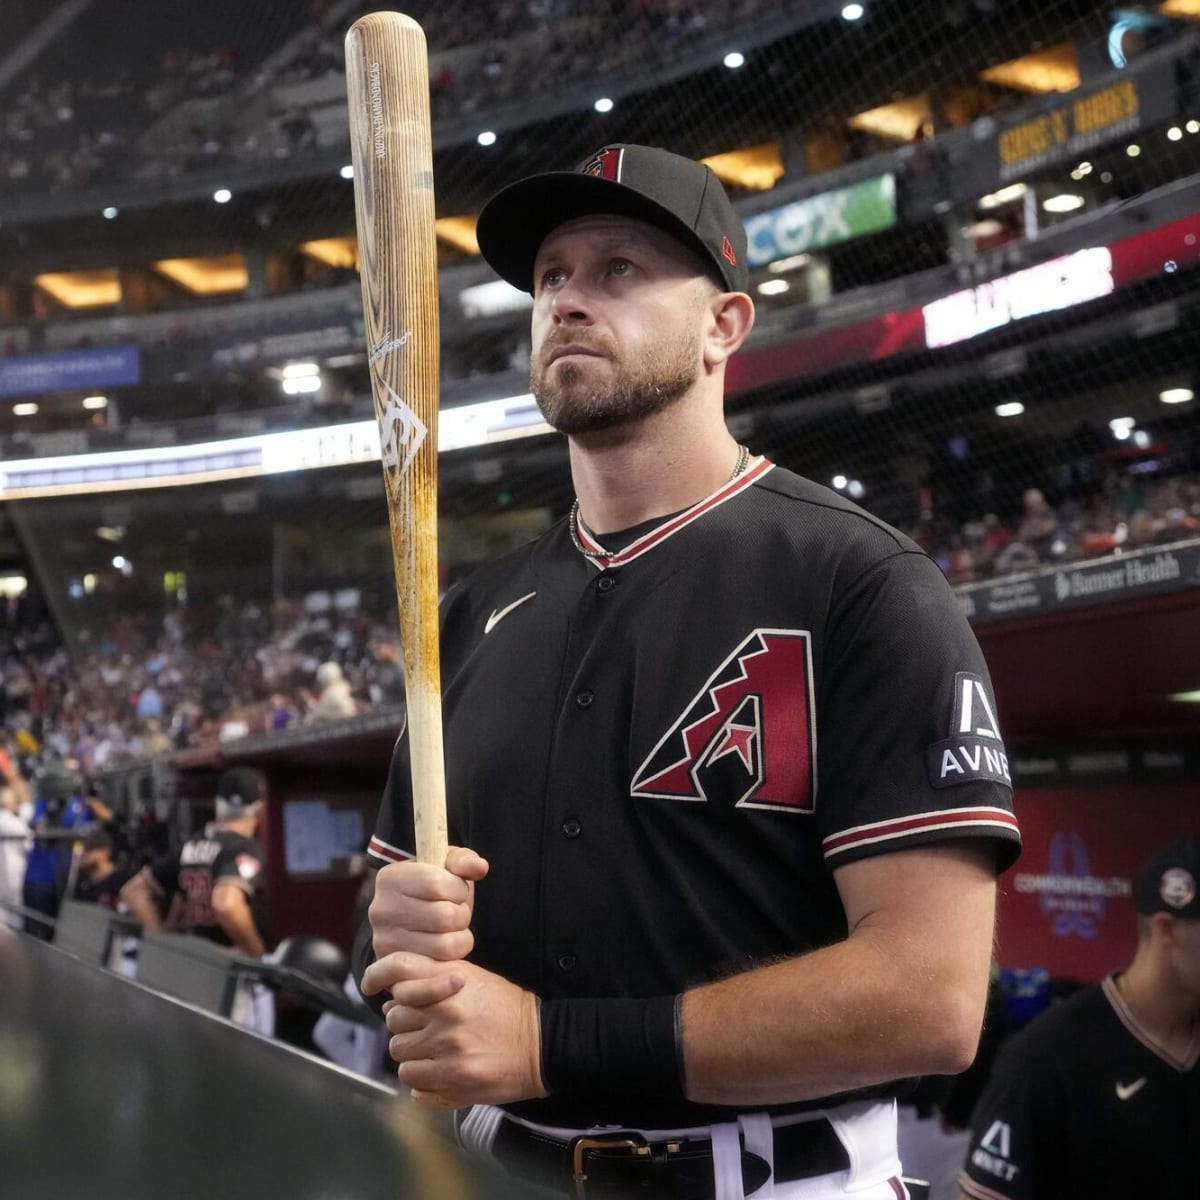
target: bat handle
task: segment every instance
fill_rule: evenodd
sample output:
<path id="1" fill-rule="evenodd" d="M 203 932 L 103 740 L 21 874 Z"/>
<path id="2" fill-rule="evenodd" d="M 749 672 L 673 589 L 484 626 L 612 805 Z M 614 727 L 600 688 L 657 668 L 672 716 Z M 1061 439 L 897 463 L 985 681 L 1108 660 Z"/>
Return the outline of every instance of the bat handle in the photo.
<path id="1" fill-rule="evenodd" d="M 448 847 L 440 689 L 436 686 L 426 683 L 408 692 L 410 751 L 412 767 L 415 847 L 418 861 L 444 867 Z"/>

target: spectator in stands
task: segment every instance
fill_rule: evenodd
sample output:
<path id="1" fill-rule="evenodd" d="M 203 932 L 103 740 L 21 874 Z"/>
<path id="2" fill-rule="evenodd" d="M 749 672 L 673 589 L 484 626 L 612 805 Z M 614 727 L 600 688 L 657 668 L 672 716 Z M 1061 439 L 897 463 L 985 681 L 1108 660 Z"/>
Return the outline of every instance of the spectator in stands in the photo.
<path id="1" fill-rule="evenodd" d="M 115 849 L 113 840 L 105 830 L 97 828 L 90 830 L 83 838 L 73 898 L 82 902 L 93 903 L 116 910 L 121 889 L 128 880 L 130 873 L 125 864 L 118 864 L 114 857 Z"/>
<path id="2" fill-rule="evenodd" d="M 0 783 L 0 925 L 16 929 L 21 927 L 20 918 L 4 910 L 4 905 L 22 905 L 30 829 L 19 813 L 20 803 L 17 790 L 7 783 Z"/>
<path id="3" fill-rule="evenodd" d="M 329 660 L 318 667 L 315 679 L 321 691 L 309 715 L 310 720 L 316 721 L 333 720 L 353 716 L 357 710 L 349 682 L 345 679 L 342 669 L 338 663 Z"/>
<path id="4" fill-rule="evenodd" d="M 136 716 L 141 721 L 154 720 L 160 722 L 163 716 L 163 698 L 151 680 L 143 686 L 138 694 L 136 706 Z"/>
<path id="5" fill-rule="evenodd" d="M 66 833 L 89 823 L 90 817 L 82 796 L 83 782 L 77 771 L 64 761 L 51 758 L 35 777 L 35 801 L 32 825 L 35 840 L 28 853 L 23 891 L 25 907 L 51 920 L 26 917 L 25 931 L 36 937 L 51 941 L 53 929 L 52 919 L 56 917 L 65 891 L 72 858 L 72 840 Z"/>
<path id="6" fill-rule="evenodd" d="M 402 704 L 405 699 L 404 671 L 399 661 L 395 642 L 380 639 L 371 642 L 369 648 L 371 662 L 367 671 L 368 696 L 373 704 L 387 706 Z"/>
<path id="7" fill-rule="evenodd" d="M 1051 557 L 1051 545 L 1059 526 L 1057 514 L 1039 489 L 1029 487 L 1023 495 L 1024 515 L 1017 532 L 1017 540 L 1031 548 L 1040 560 L 1045 561 Z"/>
<path id="8" fill-rule="evenodd" d="M 297 713 L 285 696 L 280 693 L 274 693 L 270 699 L 270 707 L 268 717 L 268 730 L 273 731 L 279 731 L 289 728 L 297 722 Z"/>

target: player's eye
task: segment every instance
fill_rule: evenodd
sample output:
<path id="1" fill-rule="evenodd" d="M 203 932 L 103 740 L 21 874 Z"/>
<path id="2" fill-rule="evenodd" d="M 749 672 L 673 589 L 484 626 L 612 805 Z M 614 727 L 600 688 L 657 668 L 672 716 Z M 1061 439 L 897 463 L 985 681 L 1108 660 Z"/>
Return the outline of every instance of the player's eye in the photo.
<path id="1" fill-rule="evenodd" d="M 623 258 L 615 258 L 610 261 L 609 267 L 610 273 L 616 276 L 626 276 L 632 271 L 633 267 L 629 261 Z"/>
<path id="2" fill-rule="evenodd" d="M 557 267 L 546 269 L 542 274 L 540 280 L 540 287 L 544 289 L 553 289 L 561 286 L 566 279 L 566 274 L 564 270 Z"/>

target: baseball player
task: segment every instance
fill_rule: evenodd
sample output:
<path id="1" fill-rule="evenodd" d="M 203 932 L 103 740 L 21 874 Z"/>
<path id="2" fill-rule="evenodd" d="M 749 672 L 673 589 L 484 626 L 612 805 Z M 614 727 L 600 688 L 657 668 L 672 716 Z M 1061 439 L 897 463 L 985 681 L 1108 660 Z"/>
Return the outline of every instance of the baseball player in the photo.
<path id="1" fill-rule="evenodd" d="M 1151 854 L 1134 881 L 1139 940 L 1132 964 L 1035 1019 L 1006 1045 L 974 1115 L 970 1146 L 960 1182 L 964 1194 L 977 1200 L 1039 1200 L 1069 1196 L 1133 1196 L 1175 1200 L 1200 1196 L 1200 1167 L 1195 1156 L 1200 1129 L 1200 1021 L 1200 837 L 1190 837 Z"/>
<path id="2" fill-rule="evenodd" d="M 216 820 L 176 851 L 146 866 L 122 888 L 120 896 L 142 928 L 157 929 L 163 926 L 162 902 L 178 907 L 180 929 L 254 957 L 261 957 L 271 941 L 267 922 L 263 848 L 253 838 L 263 798 L 261 775 L 249 768 L 233 767 L 219 778 L 216 799 Z"/>
<path id="3" fill-rule="evenodd" d="M 384 1000 L 400 1080 L 424 1105 L 459 1108 L 460 1137 L 518 1174 L 571 1195 L 902 1196 L 895 1142 L 897 1079 L 962 1069 L 974 1054 L 987 985 L 997 871 L 1013 861 L 1019 844 L 1007 767 L 985 664 L 943 576 L 913 543 L 842 498 L 737 446 L 723 422 L 724 372 L 753 325 L 743 226 L 709 168 L 656 148 L 604 147 L 577 169 L 524 179 L 492 198 L 477 223 L 482 252 L 502 277 L 533 295 L 531 386 L 548 421 L 567 436 L 577 503 L 548 534 L 477 573 L 443 603 L 442 660 L 451 842 L 445 868 L 414 863 L 407 740 L 399 740 L 370 852 L 382 865 L 357 958 L 364 994 Z"/>

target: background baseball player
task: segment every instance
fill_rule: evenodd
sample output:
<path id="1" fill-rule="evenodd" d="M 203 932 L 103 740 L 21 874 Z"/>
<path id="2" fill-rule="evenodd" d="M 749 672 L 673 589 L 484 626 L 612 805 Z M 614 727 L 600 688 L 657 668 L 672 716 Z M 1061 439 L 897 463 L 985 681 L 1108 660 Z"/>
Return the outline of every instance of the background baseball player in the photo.
<path id="1" fill-rule="evenodd" d="M 263 783 L 260 775 L 249 768 L 234 767 L 224 773 L 217 784 L 216 818 L 202 833 L 189 839 L 179 851 L 165 856 L 145 867 L 121 890 L 121 898 L 144 929 L 162 928 L 162 901 L 179 904 L 179 929 L 259 958 L 272 943 L 267 920 L 263 849 L 253 837 L 261 809 Z"/>
<path id="2" fill-rule="evenodd" d="M 400 739 L 371 851 L 383 864 L 358 956 L 366 995 L 392 998 L 387 1017 L 401 1082 L 429 1106 L 465 1108 L 460 1135 L 518 1173 L 570 1192 L 583 1175 L 587 1194 L 748 1195 L 769 1181 L 773 1196 L 903 1195 L 895 1146 L 895 1081 L 924 1072 L 957 1072 L 971 1060 L 978 1037 L 991 950 L 996 870 L 1011 863 L 1019 845 L 1007 768 L 984 661 L 941 574 L 913 543 L 835 494 L 753 456 L 730 437 L 723 418 L 724 368 L 753 325 L 742 227 L 710 169 L 659 149 L 607 146 L 575 169 L 520 181 L 495 196 L 478 220 L 480 248 L 501 276 L 534 295 L 531 386 L 548 421 L 568 436 L 577 504 L 546 536 L 479 572 L 444 603 L 442 654 L 451 848 L 444 868 L 413 863 L 407 744 Z"/>
<path id="3" fill-rule="evenodd" d="M 1069 1196 L 1142 1196 L 1173 1200 L 1200 1195 L 1196 1142 L 1200 1124 L 1200 881 L 1200 838 L 1192 837 L 1164 847 L 1150 856 L 1134 880 L 1139 939 L 1131 964 L 1037 1018 L 1005 1047 L 975 1113 L 970 1148 L 961 1182 L 964 1195 L 980 1200 L 1039 1200 Z"/>

